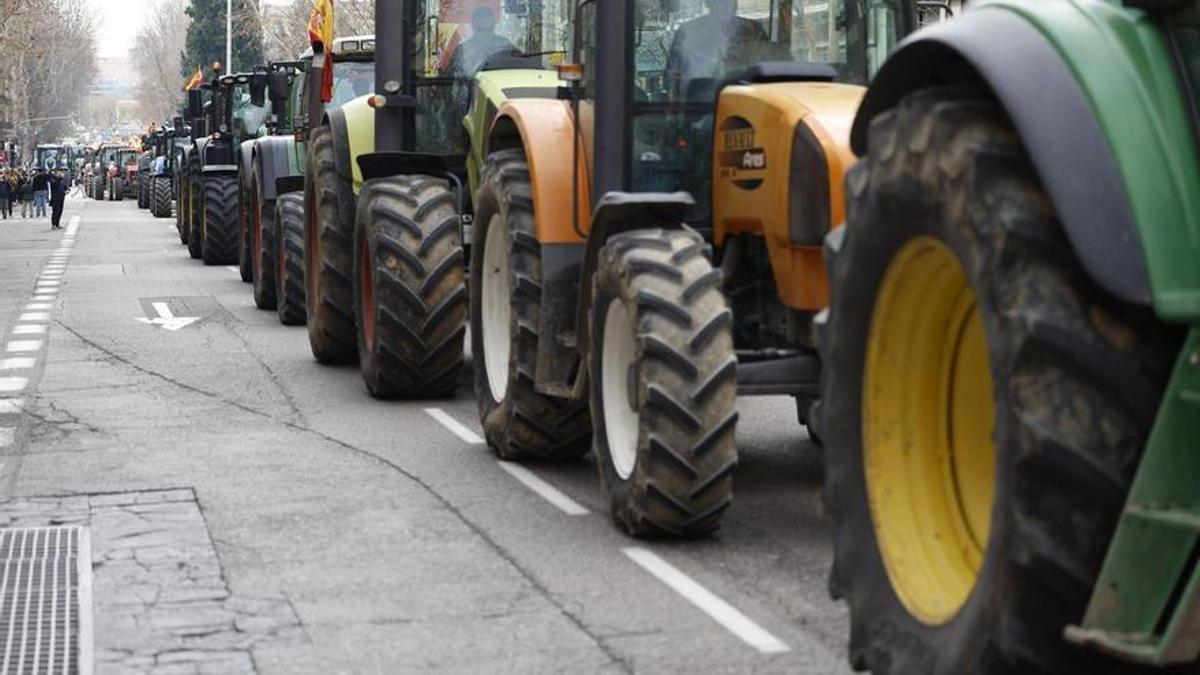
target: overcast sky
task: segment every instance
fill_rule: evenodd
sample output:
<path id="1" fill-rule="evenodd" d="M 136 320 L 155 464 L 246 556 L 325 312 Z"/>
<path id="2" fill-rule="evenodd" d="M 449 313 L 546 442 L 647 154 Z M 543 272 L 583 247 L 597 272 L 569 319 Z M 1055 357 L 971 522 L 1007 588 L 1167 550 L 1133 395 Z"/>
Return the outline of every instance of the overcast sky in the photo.
<path id="1" fill-rule="evenodd" d="M 99 56 L 104 57 L 126 57 L 130 45 L 142 25 L 143 17 L 153 4 L 164 0 L 86 0 L 101 21 L 99 45 Z M 290 0 L 265 0 L 266 4 L 286 4 Z"/>

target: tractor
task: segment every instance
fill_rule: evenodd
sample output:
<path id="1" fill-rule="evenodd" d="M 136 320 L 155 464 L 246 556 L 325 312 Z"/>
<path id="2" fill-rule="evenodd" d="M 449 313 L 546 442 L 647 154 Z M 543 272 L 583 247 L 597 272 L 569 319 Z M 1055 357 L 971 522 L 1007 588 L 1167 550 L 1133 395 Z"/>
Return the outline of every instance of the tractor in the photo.
<path id="1" fill-rule="evenodd" d="M 260 139 L 254 147 L 251 209 L 257 214 L 249 235 L 252 250 L 251 263 L 255 302 L 260 309 L 275 310 L 284 325 L 304 325 L 306 321 L 304 277 L 305 179 L 311 136 L 323 134 L 319 130 L 327 111 L 336 110 L 368 93 L 373 81 L 375 44 L 374 36 L 352 36 L 335 39 L 331 53 L 333 61 L 333 87 L 331 101 L 321 101 L 322 68 L 313 67 L 314 53 L 311 49 L 296 62 L 276 67 L 269 77 L 269 88 L 275 120 L 270 136 Z M 325 152 L 333 150 L 324 144 Z"/>
<path id="2" fill-rule="evenodd" d="M 608 0 L 575 6 L 572 62 L 559 67 L 564 83 L 556 100 L 513 99 L 500 106 L 489 132 L 488 159 L 475 200 L 469 303 L 475 391 L 486 441 L 503 460 L 558 459 L 592 450 L 614 522 L 632 536 L 699 536 L 715 531 L 732 499 L 738 394 L 793 396 L 803 423 L 816 396 L 820 370 L 810 326 L 828 300 L 821 246 L 825 233 L 842 219 L 841 176 L 850 163 L 849 126 L 871 73 L 916 21 L 916 4 L 779 0 L 740 13 L 735 0 Z"/>
<path id="3" fill-rule="evenodd" d="M 238 262 L 239 240 L 239 175 L 240 143 L 259 134 L 266 116 L 265 99 L 265 73 L 244 73 L 221 76 L 219 64 L 214 64 L 212 81 L 202 85 L 201 90 L 210 92 L 210 99 L 205 106 L 205 124 L 197 125 L 204 133 L 193 133 L 194 140 L 186 152 L 187 201 L 189 212 L 185 220 L 189 254 L 209 265 L 228 265 Z"/>
<path id="4" fill-rule="evenodd" d="M 111 161 L 103 164 L 105 185 L 100 194 L 107 195 L 108 201 L 120 201 L 127 198 L 136 196 L 138 169 L 138 149 L 124 145 L 117 148 L 111 154 Z"/>
<path id="5" fill-rule="evenodd" d="M 117 166 L 121 151 L 124 146 L 112 143 L 105 143 L 100 145 L 85 168 L 84 178 L 89 197 L 99 201 L 105 199 L 105 195 L 108 190 L 108 180 L 109 168 Z"/>
<path id="6" fill-rule="evenodd" d="M 882 65 L 851 125 L 852 150 L 862 159 L 845 175 L 846 223 L 825 238 L 832 304 L 815 324 L 824 369 L 814 420 L 825 450 L 824 498 L 836 549 L 829 589 L 849 605 L 851 664 L 878 673 L 1100 673 L 1169 665 L 1194 674 L 1200 667 L 1200 260 L 1200 3 L 1195 0 L 980 0 L 959 17 L 915 34 Z"/>
<path id="7" fill-rule="evenodd" d="M 176 194 L 175 181 L 179 158 L 188 143 L 188 133 L 182 117 L 175 117 L 171 126 L 165 126 L 154 133 L 151 140 L 153 160 L 150 165 L 148 182 L 149 200 L 149 210 L 155 218 L 170 218 L 173 214 L 173 200 Z"/>
<path id="8" fill-rule="evenodd" d="M 364 180 L 353 219 L 328 185 L 325 172 L 315 174 L 318 195 L 315 230 L 310 232 L 309 287 L 314 294 L 309 324 L 314 353 L 325 362 L 357 357 L 367 389 L 375 397 L 431 398 L 454 394 L 462 365 L 467 306 L 465 242 L 470 242 L 472 199 L 488 149 L 487 128 L 499 108 L 511 98 L 556 100 L 559 80 L 549 63 L 563 59 L 570 33 L 565 22 L 547 20 L 545 4 L 524 2 L 387 0 L 376 4 L 376 31 L 379 41 L 375 96 L 369 99 L 374 115 L 346 117 L 344 131 L 338 119 L 330 126 L 335 139 L 365 135 L 361 127 L 374 125 L 374 150 L 354 157 Z"/>
<path id="9" fill-rule="evenodd" d="M 59 170 L 67 171 L 70 167 L 69 165 L 68 152 L 65 146 L 57 144 L 41 144 L 36 147 L 34 151 L 34 165 L 36 169 L 49 172 Z"/>

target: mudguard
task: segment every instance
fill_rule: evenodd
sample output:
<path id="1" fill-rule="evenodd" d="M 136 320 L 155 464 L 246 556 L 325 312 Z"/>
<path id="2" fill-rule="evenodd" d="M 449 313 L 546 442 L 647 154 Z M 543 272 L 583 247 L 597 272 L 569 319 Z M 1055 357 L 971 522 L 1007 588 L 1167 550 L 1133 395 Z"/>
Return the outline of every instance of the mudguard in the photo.
<path id="1" fill-rule="evenodd" d="M 1190 147 L 1180 150 L 1172 140 L 1188 125 L 1174 83 L 1157 81 L 1172 72 L 1168 54 L 1148 17 L 1113 6 L 1103 22 L 1090 19 L 1071 3 L 1039 3 L 1022 0 L 1003 0 L 971 10 L 955 21 L 932 26 L 909 37 L 883 67 L 869 89 L 852 128 L 852 146 L 859 155 L 865 151 L 870 121 L 879 113 L 895 106 L 905 94 L 923 87 L 957 83 L 987 86 L 1009 115 L 1059 215 L 1072 246 L 1086 271 L 1104 288 L 1124 301 L 1153 306 L 1164 319 L 1200 316 L 1200 229 L 1200 197 L 1194 188 L 1198 162 Z M 1110 45 L 1133 43 L 1142 51 L 1135 55 Z M 1180 227 L 1192 233 L 1181 237 Z"/>
<path id="2" fill-rule="evenodd" d="M 276 179 L 288 176 L 301 176 L 299 168 L 292 165 L 291 160 L 296 142 L 293 135 L 267 136 L 259 140 L 255 149 L 255 154 L 258 158 L 261 174 L 258 178 L 261 182 L 260 189 L 260 196 L 265 201 L 275 200 L 278 195 L 276 187 Z"/>

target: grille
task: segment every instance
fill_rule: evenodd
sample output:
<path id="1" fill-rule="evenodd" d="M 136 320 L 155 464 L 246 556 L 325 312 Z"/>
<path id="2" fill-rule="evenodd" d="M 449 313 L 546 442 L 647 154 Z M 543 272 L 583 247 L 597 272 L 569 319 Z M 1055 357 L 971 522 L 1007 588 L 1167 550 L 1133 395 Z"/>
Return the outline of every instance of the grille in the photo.
<path id="1" fill-rule="evenodd" d="M 76 527 L 0 529 L 0 647 L 3 651 L 0 674 L 89 674 L 91 670 L 91 578 L 90 545 L 87 529 Z"/>

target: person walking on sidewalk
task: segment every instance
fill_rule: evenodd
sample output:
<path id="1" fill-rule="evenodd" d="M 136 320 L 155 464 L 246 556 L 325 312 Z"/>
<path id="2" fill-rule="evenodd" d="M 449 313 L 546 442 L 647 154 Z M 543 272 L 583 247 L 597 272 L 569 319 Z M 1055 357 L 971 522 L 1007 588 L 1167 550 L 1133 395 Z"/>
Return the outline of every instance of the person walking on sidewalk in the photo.
<path id="1" fill-rule="evenodd" d="M 13 187 L 10 181 L 10 175 L 7 170 L 0 175 L 0 216 L 3 220 L 7 220 L 11 214 L 11 210 Z"/>
<path id="2" fill-rule="evenodd" d="M 33 194 L 35 207 L 35 218 L 46 217 L 46 208 L 49 196 L 49 177 L 44 170 L 39 168 L 32 181 Z"/>
<path id="3" fill-rule="evenodd" d="M 33 211 L 33 188 L 31 180 L 26 177 L 20 176 L 18 182 L 18 197 L 21 204 L 21 218 L 29 218 Z"/>
<path id="4" fill-rule="evenodd" d="M 51 214 L 51 229 L 61 229 L 60 223 L 64 208 L 66 194 L 69 188 L 67 180 L 64 177 L 62 171 L 55 171 L 49 180 L 49 187 Z"/>

